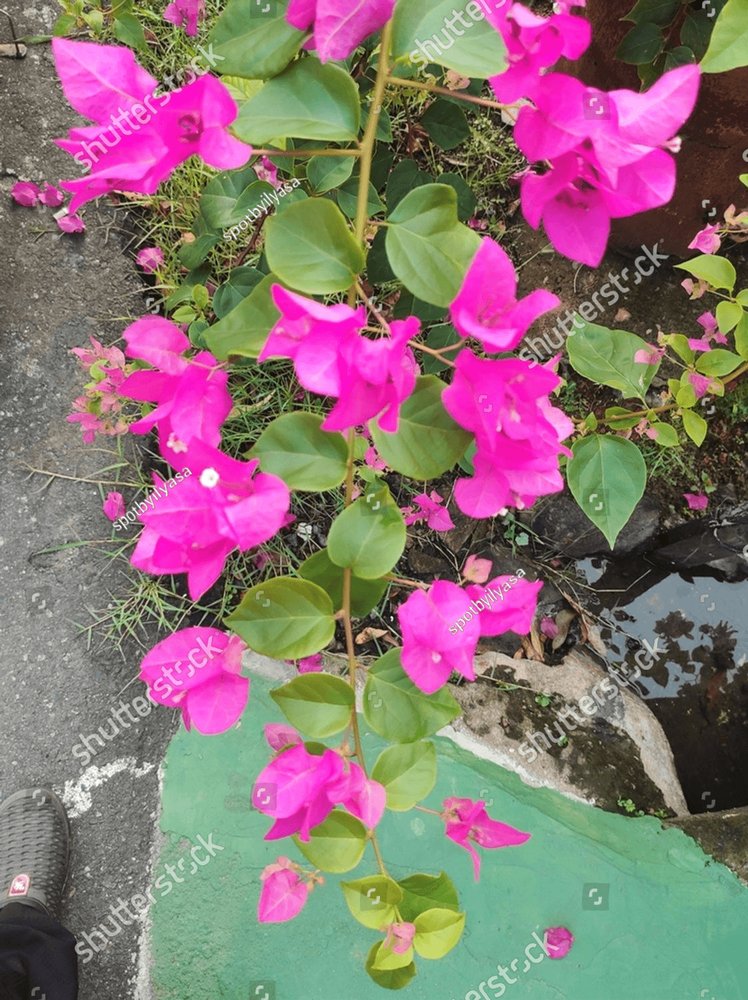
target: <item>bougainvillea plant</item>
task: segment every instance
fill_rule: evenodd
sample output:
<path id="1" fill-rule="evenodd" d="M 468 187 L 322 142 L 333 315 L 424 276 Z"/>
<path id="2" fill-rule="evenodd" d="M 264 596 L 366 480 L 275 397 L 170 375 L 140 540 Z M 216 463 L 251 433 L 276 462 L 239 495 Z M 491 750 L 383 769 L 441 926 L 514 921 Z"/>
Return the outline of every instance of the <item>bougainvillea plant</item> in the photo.
<path id="1" fill-rule="evenodd" d="M 107 192 L 155 193 L 166 176 L 192 155 L 220 171 L 205 189 L 193 240 L 183 251 L 183 264 L 202 276 L 188 285 L 201 317 L 182 302 L 172 318 L 146 316 L 124 330 L 125 352 L 99 344 L 76 353 L 91 377 L 72 417 L 90 441 L 97 434 L 155 434 L 164 463 L 185 473 L 179 484 L 153 477 L 164 498 L 144 512 L 132 563 L 147 574 L 186 574 L 190 597 L 196 601 L 219 579 L 232 552 L 250 553 L 289 524 L 295 494 L 345 491 L 325 543 L 293 573 L 253 586 L 224 622 L 228 629 L 190 628 L 164 639 L 146 656 L 140 672 L 154 701 L 181 710 L 186 727 L 208 734 L 227 730 L 244 712 L 251 689 L 241 665 L 245 649 L 302 664 L 299 675 L 272 693 L 286 721 L 266 726 L 269 761 L 253 785 L 252 804 L 272 821 L 265 839 L 282 841 L 308 864 L 282 855 L 262 873 L 258 919 L 277 923 L 297 916 L 326 873 L 364 872 L 341 885 L 353 918 L 376 935 L 365 966 L 382 987 L 401 988 L 416 975 L 415 957 L 438 960 L 458 943 L 466 918 L 447 874 L 390 875 L 376 835 L 388 812 L 416 809 L 435 787 L 438 755 L 432 737 L 460 713 L 446 685 L 453 672 L 474 681 L 473 658 L 481 637 L 531 631 L 540 584 L 517 576 L 491 578 L 483 560 L 470 560 L 460 580 L 402 581 L 413 592 L 397 609 L 402 642 L 364 670 L 357 660 L 352 623 L 379 604 L 404 551 L 408 526 L 422 520 L 443 531 L 453 523 L 429 481 L 455 474 L 454 503 L 465 516 L 481 519 L 525 509 L 567 484 L 612 545 L 644 490 L 646 471 L 631 428 L 667 447 L 678 443 L 680 428 L 699 445 L 708 429 L 696 406 L 746 369 L 748 354 L 747 292 L 736 292 L 733 265 L 715 254 L 722 234 L 745 232 L 742 215 L 696 235 L 704 254 L 683 265 L 689 295 L 717 294 L 716 314 L 702 315 L 700 336 L 662 334 L 656 344 L 580 320 L 569 344 L 570 363 L 582 374 L 641 404 L 574 423 L 551 400 L 561 383 L 555 359 L 547 363 L 516 353 L 532 323 L 559 307 L 559 298 L 544 288 L 519 296 L 514 265 L 501 245 L 467 225 L 472 209 L 470 190 L 460 177 L 431 178 L 393 147 L 388 108 L 415 101 L 438 137 L 464 128 L 466 107 L 502 110 L 528 165 L 519 178 L 523 213 L 560 253 L 595 268 L 605 253 L 612 220 L 667 204 L 675 191 L 678 133 L 696 102 L 701 70 L 691 63 L 667 70 L 645 93 L 599 91 L 553 68 L 560 58 L 577 59 L 591 42 L 589 25 L 573 0 L 562 0 L 549 18 L 507 0 L 470 2 L 458 13 L 446 0 L 359 0 L 352 18 L 350 0 L 230 1 L 208 38 L 217 74 L 195 76 L 180 88 L 162 90 L 127 48 L 56 39 L 53 47 L 63 88 L 72 106 L 92 121 L 59 142 L 89 173 L 61 185 L 73 194 L 73 209 Z M 324 416 L 301 409 L 277 417 L 241 460 L 222 450 L 222 428 L 233 410 L 228 373 L 238 358 L 244 366 L 285 358 L 302 390 L 325 401 Z M 435 815 L 447 837 L 470 853 L 477 879 L 483 850 L 521 845 L 530 835 L 488 815 L 484 802 L 452 796 Z M 242 238 L 248 217 L 265 253 L 233 308 L 212 310 L 204 263 L 222 238 Z M 667 350 L 684 370 L 657 406 L 647 403 L 647 391 Z M 382 474 L 384 467 L 413 483 L 418 508 L 399 509 Z M 341 673 L 322 671 L 320 656 L 341 626 L 348 660 Z M 373 763 L 364 758 L 356 693 L 367 725 L 389 744 Z M 171 3 L 166 17 L 197 32 L 202 4 Z"/>

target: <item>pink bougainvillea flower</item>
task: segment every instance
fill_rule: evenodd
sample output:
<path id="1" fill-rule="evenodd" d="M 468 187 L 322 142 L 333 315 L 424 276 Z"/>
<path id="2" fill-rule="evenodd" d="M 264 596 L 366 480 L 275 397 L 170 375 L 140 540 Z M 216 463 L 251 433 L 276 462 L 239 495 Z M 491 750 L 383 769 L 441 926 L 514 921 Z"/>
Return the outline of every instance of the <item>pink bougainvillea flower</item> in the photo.
<path id="1" fill-rule="evenodd" d="M 228 129 L 239 111 L 224 84 L 209 74 L 195 78 L 179 89 L 156 96 L 158 82 L 140 66 L 129 48 L 72 41 L 57 37 L 52 42 L 57 69 L 67 99 L 76 111 L 97 124 L 72 130 L 67 138 L 56 142 L 90 172 L 89 176 L 60 183 L 63 188 L 74 193 L 69 207 L 74 211 L 83 203 L 115 190 L 153 194 L 179 164 L 196 154 L 215 169 L 224 170 L 243 166 L 251 156 L 252 148 L 230 135 Z"/>
<path id="2" fill-rule="evenodd" d="M 569 953 L 575 940 L 573 935 L 567 928 L 561 927 L 547 928 L 544 933 L 545 949 L 547 954 L 550 959 L 562 959 Z"/>
<path id="3" fill-rule="evenodd" d="M 295 919 L 306 904 L 313 885 L 313 881 L 304 881 L 299 874 L 299 866 L 286 857 L 280 856 L 276 862 L 266 866 L 260 876 L 262 885 L 258 906 L 258 919 L 260 923 L 279 923 Z"/>
<path id="4" fill-rule="evenodd" d="M 706 395 L 712 385 L 712 379 L 695 372 L 690 372 L 688 375 L 688 379 L 695 392 L 697 399 L 699 399 Z"/>
<path id="5" fill-rule="evenodd" d="M 221 439 L 220 428 L 234 405 L 227 388 L 228 374 L 210 352 L 203 351 L 188 359 L 182 355 L 192 347 L 187 337 L 177 325 L 159 316 L 145 316 L 128 326 L 123 334 L 127 347 L 127 356 L 149 363 L 153 368 L 135 371 L 118 388 L 123 397 L 157 404 L 151 412 L 131 425 L 131 432 L 144 435 L 158 424 L 161 451 L 165 458 L 175 464 L 182 464 L 181 457 L 192 439 L 196 438 L 211 446 L 219 446 Z"/>
<path id="6" fill-rule="evenodd" d="M 453 381 L 443 394 L 444 406 L 456 422 L 474 434 L 477 447 L 472 478 L 458 480 L 455 489 L 455 500 L 463 512 L 474 518 L 493 517 L 511 507 L 523 509 L 532 505 L 537 498 L 563 489 L 563 480 L 558 467 L 558 455 L 572 453 L 560 443 L 573 432 L 573 424 L 561 411 L 551 406 L 547 395 L 560 385 L 560 378 L 547 367 L 516 359 L 480 359 L 465 349 L 457 357 Z"/>
<path id="7" fill-rule="evenodd" d="M 446 501 L 434 490 L 429 494 L 421 494 L 413 497 L 413 506 L 402 508 L 402 512 L 405 516 L 405 524 L 409 526 L 424 522 L 433 530 L 445 532 L 450 531 L 455 527 L 446 507 L 441 506 Z"/>
<path id="8" fill-rule="evenodd" d="M 341 804 L 344 808 L 357 818 L 369 829 L 376 827 L 382 818 L 386 804 L 386 790 L 380 783 L 368 778 L 362 768 L 356 762 L 346 761 L 343 772 L 339 779 L 329 783 L 325 793 L 332 802 Z"/>
<path id="9" fill-rule="evenodd" d="M 383 471 L 387 470 L 388 466 L 381 458 L 376 448 L 372 445 L 366 450 L 364 457 L 365 464 L 370 468 L 376 471 Z"/>
<path id="10" fill-rule="evenodd" d="M 721 240 L 719 234 L 719 225 L 713 225 L 707 226 L 698 232 L 689 245 L 689 249 L 695 249 L 704 254 L 715 254 L 721 249 Z"/>
<path id="11" fill-rule="evenodd" d="M 523 578 L 508 575 L 496 577 L 484 586 L 472 585 L 465 588 L 467 594 L 476 605 L 483 604 L 479 617 L 480 632 L 481 636 L 497 636 L 509 631 L 522 635 L 530 633 L 536 611 L 538 594 L 543 586 L 543 581 L 529 581 Z"/>
<path id="12" fill-rule="evenodd" d="M 451 797 L 444 800 L 442 817 L 446 826 L 446 835 L 469 852 L 473 861 L 475 880 L 478 881 L 480 876 L 481 858 L 473 845 L 476 844 L 484 848 L 490 849 L 522 845 L 532 836 L 487 816 L 485 803 L 464 798 Z"/>
<path id="13" fill-rule="evenodd" d="M 117 520 L 125 514 L 126 510 L 124 499 L 121 493 L 114 491 L 109 491 L 107 495 L 102 507 L 103 512 L 108 519 L 113 522 Z"/>
<path id="14" fill-rule="evenodd" d="M 97 433 L 113 436 L 127 433 L 128 424 L 122 415 L 123 402 L 117 390 L 126 376 L 124 354 L 116 347 L 105 348 L 95 337 L 90 337 L 92 348 L 75 348 L 70 351 L 76 357 L 89 379 L 85 389 L 85 395 L 77 398 L 73 404 L 75 412 L 68 416 L 67 421 L 81 424 L 84 443 L 92 443 Z"/>
<path id="15" fill-rule="evenodd" d="M 688 345 L 693 351 L 700 352 L 705 352 L 712 349 L 712 342 L 718 343 L 723 345 L 728 343 L 727 337 L 719 331 L 717 321 L 714 314 L 708 311 L 701 314 L 696 321 L 702 326 L 704 333 L 701 338 L 688 338 Z"/>
<path id="16" fill-rule="evenodd" d="M 323 668 L 323 658 L 321 653 L 317 653 L 312 656 L 300 659 L 297 664 L 297 669 L 300 674 L 321 672 Z"/>
<path id="17" fill-rule="evenodd" d="M 184 28 L 186 35 L 193 36 L 197 34 L 198 28 L 198 22 L 204 19 L 205 13 L 204 0 L 172 0 L 165 9 L 163 16 L 165 20 L 179 27 Z"/>
<path id="18" fill-rule="evenodd" d="M 395 6 L 395 0 L 290 0 L 285 20 L 300 31 L 314 30 L 309 46 L 315 49 L 322 62 L 344 60 L 354 51 L 365 38 L 382 28 L 391 17 Z"/>
<path id="19" fill-rule="evenodd" d="M 695 282 L 690 278 L 682 280 L 681 285 L 692 300 L 702 298 L 708 289 L 708 284 L 702 278 Z"/>
<path id="20" fill-rule="evenodd" d="M 35 207 L 40 201 L 40 188 L 33 182 L 20 181 L 13 184 L 10 192 L 11 196 L 16 203 L 24 207 Z"/>
<path id="21" fill-rule="evenodd" d="M 540 624 L 540 630 L 541 634 L 550 639 L 555 639 L 559 632 L 559 628 L 555 620 L 549 617 L 542 617 Z"/>
<path id="22" fill-rule="evenodd" d="M 386 948 L 395 954 L 405 954 L 411 949 L 416 932 L 416 928 L 415 924 L 407 922 L 391 923 L 386 928 L 386 935 L 384 945 Z"/>
<path id="23" fill-rule="evenodd" d="M 541 84 L 544 72 L 562 57 L 572 60 L 578 59 L 588 48 L 591 40 L 591 24 L 585 18 L 572 15 L 565 11 L 546 18 L 538 15 L 519 2 L 488 12 L 487 18 L 501 34 L 507 49 L 508 68 L 501 74 L 491 77 L 489 81 L 500 102 L 511 104 L 523 98 L 532 98 Z"/>
<path id="24" fill-rule="evenodd" d="M 312 754 L 301 744 L 283 750 L 265 767 L 256 780 L 252 794 L 253 804 L 257 810 L 274 818 L 275 822 L 266 835 L 265 840 L 277 839 L 298 833 L 302 840 L 308 841 L 310 830 L 325 820 L 334 807 L 334 803 L 327 794 L 327 787 L 340 781 L 344 771 L 343 759 L 334 751 L 327 749 L 320 755 Z"/>
<path id="25" fill-rule="evenodd" d="M 594 267 L 600 263 L 606 248 L 611 219 L 625 217 L 668 203 L 675 189 L 675 163 L 670 153 L 680 146 L 675 134 L 692 112 L 697 96 L 700 78 L 698 65 L 686 65 L 668 71 L 643 94 L 621 89 L 608 93 L 587 87 L 577 79 L 559 73 L 548 74 L 534 96 L 535 107 L 526 106 L 520 111 L 514 132 L 518 146 L 531 163 L 548 163 L 551 168 L 542 174 L 527 173 L 522 180 L 521 198 L 524 215 L 534 229 L 542 223 L 554 247 L 566 256 Z"/>
<path id="26" fill-rule="evenodd" d="M 158 247 L 152 247 L 144 247 L 138 253 L 136 257 L 136 263 L 141 269 L 147 273 L 152 273 L 158 270 L 164 264 L 164 252 Z"/>
<path id="27" fill-rule="evenodd" d="M 689 509 L 699 511 L 706 510 L 709 502 L 707 494 L 700 494 L 684 493 L 683 495 L 686 500 Z"/>
<path id="28" fill-rule="evenodd" d="M 476 584 L 485 584 L 489 578 L 492 568 L 492 564 L 491 560 L 470 555 L 467 558 L 461 574 L 465 581 Z"/>
<path id="29" fill-rule="evenodd" d="M 303 743 L 303 738 L 294 728 L 286 724 L 280 723 L 265 724 L 264 731 L 265 738 L 270 748 L 276 751 L 281 751 L 287 747 Z"/>
<path id="30" fill-rule="evenodd" d="M 343 431 L 377 418 L 382 430 L 397 431 L 400 405 L 413 391 L 419 370 L 407 342 L 420 333 L 420 321 L 415 317 L 393 322 L 388 336 L 373 341 L 359 334 L 367 322 L 366 311 L 362 306 L 354 310 L 345 304 L 327 306 L 276 285 L 272 289 L 273 299 L 282 316 L 272 329 L 258 360 L 262 362 L 274 356 L 292 359 L 299 383 L 309 391 L 338 400 L 323 424 L 323 429 Z"/>
<path id="31" fill-rule="evenodd" d="M 486 236 L 477 252 L 466 275 L 460 291 L 450 307 L 452 320 L 457 330 L 464 336 L 478 339 L 487 352 L 501 352 L 513 350 L 524 336 L 530 326 L 537 318 L 560 304 L 559 297 L 545 290 L 536 290 L 521 300 L 517 300 L 517 278 L 515 268 L 507 254 L 493 239 Z"/>
<path id="32" fill-rule="evenodd" d="M 155 474 L 154 481 L 162 496 L 152 509 L 140 513 L 139 518 L 145 526 L 131 558 L 132 565 L 148 573 L 157 574 L 187 573 L 189 594 L 193 600 L 199 599 L 220 577 L 229 554 L 236 549 L 244 552 L 266 542 L 276 534 L 285 523 L 290 503 L 290 493 L 285 483 L 274 475 L 258 472 L 258 461 L 244 462 L 233 459 L 200 440 L 193 439 L 184 455 L 184 465 L 191 475 L 185 476 L 178 490 L 167 490 Z"/>
<path id="33" fill-rule="evenodd" d="M 255 172 L 259 180 L 267 182 L 277 189 L 282 186 L 278 176 L 278 169 L 267 156 L 263 156 L 259 162 L 254 165 Z"/>
<path id="34" fill-rule="evenodd" d="M 645 364 L 651 366 L 658 365 L 665 353 L 666 349 L 647 344 L 645 347 L 635 352 L 634 359 L 635 363 Z"/>
<path id="35" fill-rule="evenodd" d="M 445 685 L 454 670 L 470 681 L 475 680 L 473 658 L 480 635 L 480 623 L 470 607 L 470 598 L 463 589 L 448 581 L 436 580 L 427 591 L 416 589 L 398 609 L 398 617 L 403 638 L 401 658 L 403 667 L 413 683 L 426 693 L 431 694 Z"/>
<path id="36" fill-rule="evenodd" d="M 64 202 L 64 192 L 45 181 L 44 188 L 39 196 L 39 201 L 47 207 L 59 207 Z"/>
<path id="37" fill-rule="evenodd" d="M 247 647 L 239 637 L 208 627 L 191 627 L 176 632 L 152 648 L 142 661 L 139 676 L 149 687 L 148 697 L 156 703 L 181 710 L 185 727 L 189 731 L 193 725 L 199 732 L 209 735 L 224 732 L 235 724 L 246 707 L 249 695 L 250 680 L 241 676 L 242 656 Z"/>
<path id="38" fill-rule="evenodd" d="M 67 213 L 56 219 L 59 229 L 66 233 L 72 234 L 85 232 L 86 228 L 85 223 L 81 216 L 75 213 Z"/>

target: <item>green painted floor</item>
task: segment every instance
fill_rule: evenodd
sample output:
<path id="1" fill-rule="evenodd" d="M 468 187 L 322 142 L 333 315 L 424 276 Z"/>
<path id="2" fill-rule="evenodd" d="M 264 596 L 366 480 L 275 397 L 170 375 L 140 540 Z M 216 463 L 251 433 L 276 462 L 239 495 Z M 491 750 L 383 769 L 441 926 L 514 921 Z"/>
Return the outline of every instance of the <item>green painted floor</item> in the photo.
<path id="1" fill-rule="evenodd" d="M 379 829 L 386 862 L 395 878 L 414 871 L 447 872 L 456 884 L 469 919 L 465 937 L 445 959 L 434 963 L 417 958 L 419 974 L 399 995 L 414 1000 L 487 1000 L 502 996 L 526 1000 L 748 1000 L 748 892 L 729 870 L 706 857 L 696 843 L 676 829 L 664 830 L 655 818 L 629 819 L 575 803 L 553 792 L 528 788 L 515 776 L 440 739 L 440 781 L 425 804 L 437 809 L 448 794 L 495 800 L 488 813 L 533 834 L 526 846 L 484 853 L 482 881 L 476 886 L 468 854 L 444 837 L 438 818 L 421 813 L 387 814 Z M 261 840 L 271 821 L 249 808 L 252 782 L 269 757 L 261 731 L 267 721 L 280 721 L 265 681 L 253 677 L 251 703 L 240 727 L 218 738 L 178 732 L 166 759 L 161 826 L 168 840 L 154 871 L 156 901 L 152 911 L 153 1000 L 362 1000 L 389 995 L 371 982 L 363 969 L 364 957 L 379 935 L 352 921 L 334 875 L 314 891 L 301 917 L 286 925 L 259 926 L 256 917 L 260 870 L 282 852 L 303 861 L 293 844 Z M 523 955 L 534 933 L 559 924 L 569 927 L 577 940 L 566 959 L 529 964 Z M 192 875 L 188 852 L 199 836 L 206 840 L 225 848 Z M 375 873 L 371 852 L 354 874 L 343 879 Z M 368 732 L 364 738 L 370 762 L 382 743 Z M 496 979 L 498 963 L 507 969 L 507 980 Z M 503 995 L 496 985 L 515 979 Z"/>

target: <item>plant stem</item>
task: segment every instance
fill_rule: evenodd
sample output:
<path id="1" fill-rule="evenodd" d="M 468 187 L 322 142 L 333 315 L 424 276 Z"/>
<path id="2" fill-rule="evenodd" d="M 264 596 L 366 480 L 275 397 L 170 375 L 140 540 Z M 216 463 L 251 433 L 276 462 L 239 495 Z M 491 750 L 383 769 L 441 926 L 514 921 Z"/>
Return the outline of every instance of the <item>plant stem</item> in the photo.
<path id="1" fill-rule="evenodd" d="M 480 106 L 497 110 L 505 110 L 507 106 L 491 99 L 477 97 L 432 84 L 389 76 L 386 81 L 388 84 L 401 87 L 416 89 L 435 94 L 448 96 L 458 100 Z"/>
<path id="2" fill-rule="evenodd" d="M 413 348 L 436 357 L 445 365 L 454 368 L 457 366 L 453 362 L 444 357 L 441 350 L 436 350 L 428 347 L 414 340 L 411 340 L 407 343 Z"/>
<path id="3" fill-rule="evenodd" d="M 346 149 L 336 149 L 332 148 L 322 149 L 305 149 L 279 150 L 264 148 L 253 148 L 253 156 L 282 157 L 312 157 L 316 156 L 331 157 L 360 157 L 362 153 L 361 149 L 356 148 Z"/>

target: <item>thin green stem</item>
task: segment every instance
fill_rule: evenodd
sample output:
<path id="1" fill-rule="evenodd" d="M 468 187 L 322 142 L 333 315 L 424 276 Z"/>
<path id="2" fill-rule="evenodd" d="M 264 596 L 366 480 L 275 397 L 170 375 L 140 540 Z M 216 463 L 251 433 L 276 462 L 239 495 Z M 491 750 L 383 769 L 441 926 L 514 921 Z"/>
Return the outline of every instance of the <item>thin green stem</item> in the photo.
<path id="1" fill-rule="evenodd" d="M 477 97 L 432 84 L 389 76 L 385 83 L 396 86 L 415 89 L 434 94 L 448 96 L 457 100 L 483 107 L 501 111 L 511 107 L 490 99 Z"/>
<path id="2" fill-rule="evenodd" d="M 361 149 L 356 148 L 344 149 L 327 148 L 325 149 L 304 149 L 278 150 L 267 148 L 253 148 L 253 155 L 258 156 L 299 158 L 320 156 L 325 157 L 360 157 L 362 153 Z"/>

